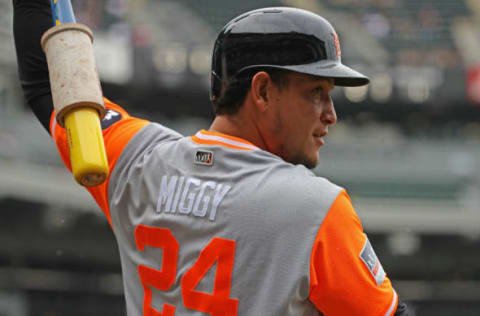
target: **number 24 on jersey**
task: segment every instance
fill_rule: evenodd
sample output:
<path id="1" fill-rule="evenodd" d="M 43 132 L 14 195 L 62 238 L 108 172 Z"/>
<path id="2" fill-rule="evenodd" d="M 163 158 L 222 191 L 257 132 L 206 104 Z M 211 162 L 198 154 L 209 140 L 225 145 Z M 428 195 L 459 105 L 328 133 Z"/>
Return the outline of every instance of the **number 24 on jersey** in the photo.
<path id="1" fill-rule="evenodd" d="M 197 260 L 181 279 L 181 284 L 183 301 L 186 308 L 208 313 L 212 316 L 237 316 L 238 300 L 230 298 L 231 280 L 234 265 L 235 247 L 235 241 L 216 237 L 201 251 Z M 136 247 L 143 252 L 146 246 L 163 249 L 161 271 L 142 265 L 138 265 L 138 271 L 144 290 L 143 316 L 174 316 L 176 307 L 165 303 L 162 312 L 156 310 L 151 306 L 152 298 L 152 287 L 158 290 L 169 291 L 175 282 L 179 249 L 180 245 L 175 237 L 169 229 L 140 225 L 135 230 Z M 215 277 L 213 293 L 206 293 L 194 290 L 209 269 L 217 262 L 217 269 Z"/>

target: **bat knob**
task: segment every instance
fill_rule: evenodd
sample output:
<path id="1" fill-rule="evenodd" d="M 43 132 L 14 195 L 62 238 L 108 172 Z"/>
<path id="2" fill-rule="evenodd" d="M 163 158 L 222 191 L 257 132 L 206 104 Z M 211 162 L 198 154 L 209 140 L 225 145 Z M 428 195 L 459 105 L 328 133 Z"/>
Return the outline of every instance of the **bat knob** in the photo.
<path id="1" fill-rule="evenodd" d="M 82 176 L 80 180 L 81 184 L 86 187 L 93 187 L 98 185 L 102 183 L 106 180 L 107 175 L 104 173 L 90 173 L 92 174 L 87 174 Z"/>

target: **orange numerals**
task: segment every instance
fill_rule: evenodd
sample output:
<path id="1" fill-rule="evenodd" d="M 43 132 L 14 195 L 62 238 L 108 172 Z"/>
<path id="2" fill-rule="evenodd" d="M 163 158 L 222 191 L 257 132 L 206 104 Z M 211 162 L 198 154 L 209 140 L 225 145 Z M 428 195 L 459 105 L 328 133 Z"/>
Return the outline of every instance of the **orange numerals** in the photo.
<path id="1" fill-rule="evenodd" d="M 235 246 L 235 241 L 218 238 L 214 238 L 202 251 L 197 261 L 185 274 L 181 281 L 182 291 L 185 307 L 212 314 L 212 316 L 237 315 L 238 304 L 238 300 L 230 298 L 231 280 L 231 276 L 234 264 Z M 197 285 L 218 259 L 218 261 L 213 293 L 211 294 L 199 292 L 194 290 Z"/>
<path id="2" fill-rule="evenodd" d="M 235 247 L 235 241 L 216 237 L 200 252 L 199 257 L 192 267 L 183 276 L 181 282 L 183 300 L 186 308 L 208 313 L 212 316 L 236 316 L 238 309 L 238 300 L 230 298 L 231 280 L 234 265 Z M 150 286 L 163 291 L 169 291 L 175 282 L 179 247 L 179 243 L 169 229 L 139 225 L 135 230 L 136 245 L 139 250 L 143 251 L 145 246 L 155 247 L 163 249 L 162 269 L 161 271 L 141 265 L 137 267 L 144 290 L 144 297 L 143 316 L 174 316 L 176 307 L 169 304 L 164 305 L 163 312 L 159 312 L 151 306 L 152 292 Z M 216 261 L 217 269 L 215 276 L 213 294 L 195 291 L 196 287 Z"/>
<path id="3" fill-rule="evenodd" d="M 160 271 L 156 270 L 143 265 L 138 265 L 138 271 L 144 290 L 144 295 L 143 316 L 174 316 L 176 307 L 165 303 L 163 313 L 157 311 L 151 306 L 152 294 L 151 286 L 159 290 L 168 291 L 175 282 L 179 245 L 179 244 L 169 229 L 139 225 L 135 230 L 135 236 L 137 248 L 143 251 L 145 246 L 149 246 L 163 249 L 162 270 Z"/>

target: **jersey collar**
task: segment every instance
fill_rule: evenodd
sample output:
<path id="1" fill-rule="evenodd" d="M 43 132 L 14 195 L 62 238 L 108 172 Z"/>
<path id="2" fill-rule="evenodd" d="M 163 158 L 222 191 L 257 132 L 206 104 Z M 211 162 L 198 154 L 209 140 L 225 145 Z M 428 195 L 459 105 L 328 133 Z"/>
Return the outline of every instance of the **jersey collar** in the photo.
<path id="1" fill-rule="evenodd" d="M 250 150 L 248 151 L 259 149 L 258 147 L 247 141 L 243 139 L 220 133 L 216 132 L 209 131 L 201 130 L 191 137 L 192 141 L 198 144 L 209 145 L 219 145 L 234 149 L 243 150 Z"/>

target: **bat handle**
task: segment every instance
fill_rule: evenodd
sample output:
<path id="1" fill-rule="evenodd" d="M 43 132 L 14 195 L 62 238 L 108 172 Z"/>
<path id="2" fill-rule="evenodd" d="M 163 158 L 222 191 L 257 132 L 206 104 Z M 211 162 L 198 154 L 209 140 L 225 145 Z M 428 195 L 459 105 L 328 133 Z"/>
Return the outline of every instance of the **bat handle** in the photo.
<path id="1" fill-rule="evenodd" d="M 41 44 L 46 54 L 49 70 L 52 96 L 57 120 L 61 127 L 65 127 L 70 156 L 70 161 L 74 177 L 79 184 L 89 187 L 95 186 L 104 182 L 108 176 L 109 168 L 104 146 L 99 113 L 103 117 L 105 109 L 100 83 L 96 69 L 92 45 L 94 34 L 84 25 L 67 23 L 69 24 L 60 24 L 50 29 L 42 36 Z"/>
<path id="2" fill-rule="evenodd" d="M 76 23 L 74 12 L 70 0 L 50 0 L 51 5 L 52 17 L 54 26 L 66 23 Z"/>
<path id="3" fill-rule="evenodd" d="M 65 126 L 70 155 L 70 159 L 72 167 L 72 172 L 77 182 L 83 186 L 90 187 L 98 185 L 104 182 L 108 176 L 109 171 L 107 158 L 105 150 L 98 112 L 94 108 L 82 107 L 68 112 L 65 116 Z"/>

